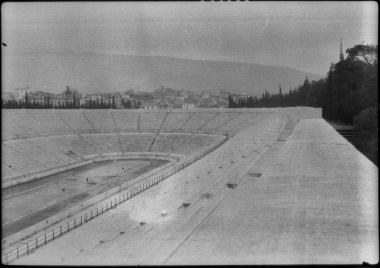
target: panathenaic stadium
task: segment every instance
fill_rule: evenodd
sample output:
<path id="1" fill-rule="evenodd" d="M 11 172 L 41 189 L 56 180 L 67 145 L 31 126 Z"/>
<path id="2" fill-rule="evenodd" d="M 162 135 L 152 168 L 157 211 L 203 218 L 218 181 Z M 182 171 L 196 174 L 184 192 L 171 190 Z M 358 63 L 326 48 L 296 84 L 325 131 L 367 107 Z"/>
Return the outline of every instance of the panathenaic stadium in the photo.
<path id="1" fill-rule="evenodd" d="M 333 129 L 321 116 L 321 109 L 295 106 L 295 108 L 154 110 L 10 110 L 2 109 L 2 262 L 7 264 L 74 265 L 247 264 L 320 264 L 378 262 L 378 168 Z"/>

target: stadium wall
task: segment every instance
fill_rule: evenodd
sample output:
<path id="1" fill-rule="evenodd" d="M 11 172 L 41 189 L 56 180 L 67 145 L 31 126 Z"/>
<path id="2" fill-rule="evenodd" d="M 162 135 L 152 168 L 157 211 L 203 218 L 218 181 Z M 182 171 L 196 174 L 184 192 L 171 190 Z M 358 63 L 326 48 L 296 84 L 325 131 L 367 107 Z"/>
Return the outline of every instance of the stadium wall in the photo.
<path id="1" fill-rule="evenodd" d="M 100 202 L 107 203 L 112 196 L 124 189 L 124 191 L 128 191 L 128 190 L 141 187 L 153 181 L 160 181 L 166 178 L 190 165 L 194 162 L 200 159 L 221 145 L 222 144 L 216 144 L 197 155 L 187 158 L 174 154 L 146 153 L 137 153 L 129 155 L 122 155 L 114 154 L 104 155 L 104 159 L 97 159 L 89 161 L 90 163 L 115 159 L 121 159 L 118 157 L 123 157 L 123 159 L 135 159 L 139 157 L 143 159 L 156 156 L 157 159 L 168 160 L 170 162 L 157 168 L 143 174 L 131 180 L 124 182 L 122 185 L 109 190 L 101 194 L 91 198 L 64 211 L 40 222 L 2 240 L 2 248 L 6 248 L 19 241 L 34 235 L 39 231 L 49 227 L 82 210 L 88 209 L 92 206 L 101 206 Z M 228 139 L 224 139 L 223 144 Z"/>

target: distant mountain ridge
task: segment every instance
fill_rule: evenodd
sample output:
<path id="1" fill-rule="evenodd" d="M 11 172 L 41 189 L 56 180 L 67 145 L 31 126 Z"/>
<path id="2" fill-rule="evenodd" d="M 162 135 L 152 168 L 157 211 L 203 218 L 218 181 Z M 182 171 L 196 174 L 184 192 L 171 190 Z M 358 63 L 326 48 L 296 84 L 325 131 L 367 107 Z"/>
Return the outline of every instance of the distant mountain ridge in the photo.
<path id="1" fill-rule="evenodd" d="M 42 90 L 57 93 L 63 91 L 66 85 L 85 93 L 124 91 L 130 89 L 148 91 L 164 86 L 169 88 L 202 91 L 213 93 L 223 90 L 240 94 L 261 95 L 266 89 L 271 93 L 277 92 L 280 84 L 284 93 L 291 87 L 295 87 L 302 83 L 306 76 L 311 80 L 318 80 L 323 76 L 283 67 L 268 66 L 250 63 L 219 61 L 207 61 L 175 58 L 162 56 L 138 56 L 123 54 L 84 52 L 46 52 L 8 53 L 4 50 L 3 57 L 3 86 L 7 91 L 11 91 L 15 88 L 29 86 L 31 90 Z"/>

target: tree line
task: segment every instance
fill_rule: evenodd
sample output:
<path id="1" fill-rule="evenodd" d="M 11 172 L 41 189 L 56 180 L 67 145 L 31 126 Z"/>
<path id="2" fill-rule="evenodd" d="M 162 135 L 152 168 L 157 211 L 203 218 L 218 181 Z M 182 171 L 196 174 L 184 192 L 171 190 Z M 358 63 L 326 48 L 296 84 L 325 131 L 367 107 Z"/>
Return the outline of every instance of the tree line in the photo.
<path id="1" fill-rule="evenodd" d="M 89 100 L 85 102 L 80 102 L 80 100 L 75 97 L 75 93 L 72 97 L 72 99 L 68 99 L 63 101 L 55 102 L 51 101 L 51 97 L 46 97 L 45 95 L 43 99 L 37 100 L 29 97 L 27 91 L 24 100 L 2 100 L 2 108 L 11 109 L 118 109 L 115 101 L 115 97 L 113 96 L 107 100 L 103 100 L 103 98 L 98 99 L 94 100 Z M 123 108 L 128 109 L 133 109 L 138 108 L 140 104 L 138 101 L 130 100 L 121 100 L 121 104 Z"/>
<path id="2" fill-rule="evenodd" d="M 229 108 L 249 108 L 272 107 L 282 107 L 303 106 L 320 107 L 321 103 L 319 94 L 323 84 L 322 80 L 310 82 L 308 78 L 306 77 L 303 84 L 298 87 L 299 88 L 291 89 L 286 93 L 282 93 L 282 89 L 280 85 L 278 94 L 271 94 L 266 90 L 259 99 L 255 96 L 249 96 L 245 98 L 239 98 L 235 101 L 231 95 L 229 97 Z"/>
<path id="3" fill-rule="evenodd" d="M 345 59 L 343 53 L 340 54 L 340 60 L 336 63 L 332 63 L 326 77 L 316 81 L 311 81 L 306 77 L 303 84 L 283 95 L 281 85 L 277 94 L 270 94 L 266 90 L 259 99 L 253 96 L 235 101 L 230 95 L 229 98 L 229 107 L 233 108 L 246 107 L 282 107 L 301 106 L 322 107 L 323 118 L 331 120 L 341 121 L 342 123 L 352 124 L 355 116 L 359 115 L 360 111 L 370 107 L 377 107 L 378 93 L 378 78 L 377 74 L 378 70 L 378 46 L 368 45 L 357 45 L 346 50 L 347 56 Z"/>
<path id="4" fill-rule="evenodd" d="M 233 108 L 242 107 L 280 107 L 301 106 L 322 107 L 322 115 L 324 119 L 331 121 L 340 122 L 354 126 L 354 138 L 353 143 L 355 147 L 369 158 L 377 165 L 378 161 L 378 125 L 377 121 L 378 117 L 378 46 L 360 44 L 346 50 L 346 58 L 341 50 L 338 63 L 332 63 L 326 77 L 316 81 L 309 81 L 307 77 L 304 82 L 296 88 L 291 90 L 287 93 L 283 94 L 280 86 L 278 94 L 269 94 L 266 90 L 260 98 L 250 97 L 236 101 L 229 95 L 229 107 Z"/>

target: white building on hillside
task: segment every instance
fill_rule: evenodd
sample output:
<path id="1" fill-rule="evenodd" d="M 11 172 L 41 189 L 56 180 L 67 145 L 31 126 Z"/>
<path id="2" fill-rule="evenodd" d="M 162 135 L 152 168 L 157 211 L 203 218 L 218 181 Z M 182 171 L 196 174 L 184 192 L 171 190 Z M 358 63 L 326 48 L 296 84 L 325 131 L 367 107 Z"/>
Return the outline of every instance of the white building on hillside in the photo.
<path id="1" fill-rule="evenodd" d="M 29 91 L 29 87 L 25 87 L 27 88 L 16 88 L 15 90 L 16 100 L 19 101 L 19 100 L 24 101 L 26 96 L 27 91 Z"/>

